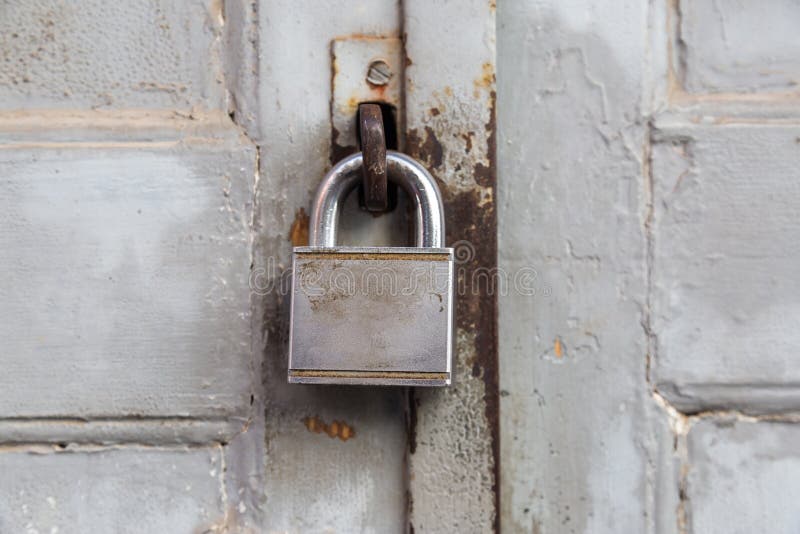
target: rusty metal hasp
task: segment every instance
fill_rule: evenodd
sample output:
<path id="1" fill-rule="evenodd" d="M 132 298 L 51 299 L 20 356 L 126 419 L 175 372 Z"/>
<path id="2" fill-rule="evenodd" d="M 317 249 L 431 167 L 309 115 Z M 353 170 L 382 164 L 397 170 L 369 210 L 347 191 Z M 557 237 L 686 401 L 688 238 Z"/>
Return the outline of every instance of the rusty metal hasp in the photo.
<path id="1" fill-rule="evenodd" d="M 361 149 L 363 157 L 362 172 L 363 177 L 364 205 L 368 211 L 377 212 L 382 212 L 387 210 L 389 206 L 388 193 L 388 180 L 386 172 L 386 141 L 383 123 L 383 118 L 380 106 L 376 104 L 360 104 L 359 109 L 359 120 Z"/>

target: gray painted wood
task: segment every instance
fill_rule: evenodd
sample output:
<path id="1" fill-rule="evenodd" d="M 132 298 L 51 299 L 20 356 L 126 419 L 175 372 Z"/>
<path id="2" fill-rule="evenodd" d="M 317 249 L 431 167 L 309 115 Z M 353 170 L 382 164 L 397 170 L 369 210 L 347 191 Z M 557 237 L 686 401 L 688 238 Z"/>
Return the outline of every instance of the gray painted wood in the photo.
<path id="1" fill-rule="evenodd" d="M 725 532 L 739 534 L 754 532 L 768 532 L 778 534 L 794 534 L 800 526 L 800 514 L 796 503 L 800 500 L 800 453 L 797 446 L 800 441 L 800 427 L 795 423 L 739 421 L 732 419 L 702 421 L 692 427 L 688 435 L 687 496 L 687 527 L 689 532 Z"/>
<path id="2" fill-rule="evenodd" d="M 767 411 L 797 411 L 797 230 L 797 153 L 796 40 L 787 25 L 796 6 L 750 2 L 620 3 L 612 7 L 590 2 L 501 5 L 499 14 L 500 266 L 508 270 L 534 268 L 537 282 L 553 291 L 530 296 L 513 293 L 501 301 L 502 467 L 503 525 L 520 532 L 689 532 L 791 529 L 797 514 L 782 499 L 796 492 L 791 477 L 796 462 L 787 449 L 794 439 L 795 416 L 760 415 Z M 688 418 L 684 411 L 733 409 L 759 414 L 752 418 L 714 412 Z M 766 422 L 784 416 L 786 423 Z"/>
<path id="3" fill-rule="evenodd" d="M 500 298 L 501 462 L 502 528 L 515 532 L 654 532 L 656 525 L 655 497 L 660 491 L 656 478 L 658 447 L 666 443 L 665 458 L 672 456 L 669 430 L 656 419 L 661 416 L 650 401 L 645 369 L 649 341 L 644 326 L 646 302 L 646 131 L 642 98 L 646 6 L 640 2 L 617 3 L 613 6 L 591 1 L 568 4 L 554 1 L 536 4 L 500 3 L 498 15 L 499 235 L 499 267 L 513 279 L 516 273 L 528 273 L 528 284 L 509 287 L 508 295 Z"/>
<path id="4" fill-rule="evenodd" d="M 221 58 L 222 48 L 223 2 L 219 0 L 204 0 L 188 2 L 131 0 L 111 3 L 100 0 L 61 1 L 57 0 L 33 0 L 22 2 L 4 2 L 0 9 L 0 109 L 39 108 L 81 109 L 116 108 L 162 108 L 166 109 L 219 108 L 224 106 L 225 92 Z"/>
<path id="5" fill-rule="evenodd" d="M 230 130 L 226 140 L 182 139 L 151 144 L 131 142 L 8 144 L 0 145 L 0 271 L 0 299 L 3 303 L 0 337 L 4 340 L 0 384 L 0 418 L 201 418 L 220 421 L 247 415 L 252 387 L 248 275 L 250 266 L 252 195 L 255 157 L 253 147 Z"/>
<path id="6" fill-rule="evenodd" d="M 797 22 L 800 18 L 800 4 L 791 0 L 774 0 L 767 3 L 757 0 L 740 0 L 735 2 L 678 2 L 680 40 L 684 44 L 677 50 L 686 90 L 691 93 L 746 93 L 753 94 L 797 92 L 800 84 L 800 63 L 796 60 L 800 52 L 800 39 L 797 32 Z"/>
<path id="7" fill-rule="evenodd" d="M 800 129 L 796 124 L 733 123 L 717 125 L 669 124 L 657 130 L 652 155 L 654 197 L 653 332 L 656 337 L 655 384 L 679 408 L 693 410 L 717 407 L 738 407 L 748 410 L 782 410 L 800 408 L 800 334 L 795 326 L 800 322 L 800 279 L 800 248 L 797 212 L 800 178 L 798 144 Z"/>
<path id="8" fill-rule="evenodd" d="M 300 6 L 291 2 L 60 2 L 37 0 L 0 7 L 0 206 L 0 442 L 0 531 L 77 531 L 403 531 L 409 517 L 417 531 L 488 531 L 494 518 L 492 457 L 475 329 L 460 329 L 456 388 L 417 395 L 416 450 L 406 458 L 405 398 L 400 391 L 288 387 L 285 380 L 286 302 L 280 294 L 252 294 L 246 286 L 249 269 L 288 267 L 290 230 L 330 162 L 330 40 L 406 34 L 406 122 L 424 143 L 429 126 L 442 153 L 436 171 L 448 192 L 474 194 L 500 207 L 500 267 L 512 276 L 530 267 L 525 290 L 501 296 L 502 522 L 505 531 L 560 532 L 792 531 L 796 483 L 796 417 L 768 423 L 775 415 L 687 417 L 676 409 L 741 409 L 752 413 L 797 409 L 795 199 L 797 116 L 795 3 L 777 2 L 501 2 L 499 17 L 500 188 L 497 198 L 474 183 L 476 164 L 487 165 L 492 78 L 494 2 L 341 2 Z M 351 243 L 404 242 L 403 217 L 361 218 L 351 199 L 343 234 Z M 41 443 L 79 442 L 61 450 Z"/>
<path id="9" fill-rule="evenodd" d="M 5 449 L 0 457 L 0 531 L 7 533 L 35 533 L 68 534 L 90 532 L 138 533 L 147 532 L 218 532 L 229 525 L 225 492 L 221 482 L 224 466 L 220 447 L 192 449 L 180 448 L 166 450 L 135 447 L 123 449 L 67 449 L 40 447 L 26 450 Z"/>

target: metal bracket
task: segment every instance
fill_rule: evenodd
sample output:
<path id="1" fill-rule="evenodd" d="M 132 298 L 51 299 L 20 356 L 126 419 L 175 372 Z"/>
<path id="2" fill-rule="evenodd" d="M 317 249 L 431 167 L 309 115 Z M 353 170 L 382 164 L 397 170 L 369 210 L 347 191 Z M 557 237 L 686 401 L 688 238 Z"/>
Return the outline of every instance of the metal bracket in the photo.
<path id="1" fill-rule="evenodd" d="M 402 40 L 394 36 L 389 38 L 357 36 L 333 39 L 331 47 L 332 57 L 332 76 L 331 115 L 332 138 L 331 157 L 332 162 L 336 162 L 358 150 L 358 137 L 356 115 L 360 104 L 365 103 L 387 104 L 395 109 L 399 136 L 403 133 L 402 121 L 403 114 L 402 87 L 404 77 Z M 403 149 L 403 138 L 398 140 L 398 149 Z"/>

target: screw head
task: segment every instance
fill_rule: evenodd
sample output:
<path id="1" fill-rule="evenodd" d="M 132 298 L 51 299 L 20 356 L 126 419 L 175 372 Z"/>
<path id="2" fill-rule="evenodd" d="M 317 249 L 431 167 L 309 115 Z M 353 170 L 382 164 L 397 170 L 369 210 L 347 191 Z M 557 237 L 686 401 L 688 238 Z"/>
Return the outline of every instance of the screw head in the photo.
<path id="1" fill-rule="evenodd" d="M 389 65 L 383 60 L 379 59 L 371 62 L 368 69 L 366 79 L 371 85 L 382 86 L 388 84 L 393 74 Z"/>

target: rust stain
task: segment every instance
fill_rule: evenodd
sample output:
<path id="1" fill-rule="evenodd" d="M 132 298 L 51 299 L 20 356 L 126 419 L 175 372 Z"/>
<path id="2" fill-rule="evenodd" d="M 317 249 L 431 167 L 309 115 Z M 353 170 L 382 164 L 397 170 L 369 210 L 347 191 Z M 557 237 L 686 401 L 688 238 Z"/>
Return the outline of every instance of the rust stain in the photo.
<path id="1" fill-rule="evenodd" d="M 311 416 L 303 419 L 303 422 L 307 428 L 311 432 L 318 433 L 322 432 L 325 425 L 317 416 Z"/>
<path id="2" fill-rule="evenodd" d="M 351 378 L 375 378 L 398 379 L 446 380 L 449 378 L 448 373 L 429 372 L 383 371 L 341 371 L 319 370 L 289 370 L 290 375 L 296 377 L 328 377 Z"/>
<path id="3" fill-rule="evenodd" d="M 476 362 L 472 364 L 472 373 L 471 371 L 472 376 L 476 378 L 480 378 L 482 370 L 481 366 Z"/>
<path id="4" fill-rule="evenodd" d="M 345 300 L 352 295 L 347 291 L 342 288 L 330 287 L 319 293 L 315 292 L 307 295 L 308 302 L 313 312 L 317 312 L 323 310 L 327 313 L 340 318 L 346 313 L 339 302 Z M 319 265 L 319 262 L 312 261 L 302 265 L 298 266 L 297 279 L 302 281 L 306 276 L 318 276 L 322 269 Z M 290 370 L 290 375 L 295 373 Z M 334 268 L 339 267 L 334 264 Z"/>
<path id="5" fill-rule="evenodd" d="M 295 217 L 290 229 L 288 240 L 292 242 L 293 246 L 307 246 L 309 241 L 309 217 L 305 212 L 304 208 L 300 207 L 296 212 Z"/>
<path id="6" fill-rule="evenodd" d="M 461 136 L 465 141 L 466 145 L 465 149 L 466 153 L 470 153 L 472 149 L 472 137 L 476 134 L 472 131 L 466 133 Z"/>
<path id="7" fill-rule="evenodd" d="M 494 464 L 493 491 L 495 498 L 495 532 L 500 532 L 500 439 L 498 335 L 498 310 L 497 293 L 487 289 L 472 298 L 479 302 L 473 307 L 478 328 L 475 343 L 476 354 L 483 371 L 482 378 L 485 385 L 485 412 L 491 437 Z M 462 220 L 465 228 L 472 227 L 466 231 L 475 248 L 473 268 L 493 269 L 497 267 L 497 224 L 496 207 L 494 199 L 497 184 L 496 165 L 496 93 L 493 89 L 489 95 L 489 120 L 485 126 L 487 134 L 487 163 L 480 182 L 476 181 L 491 193 L 491 200 L 487 202 L 476 190 L 472 215 Z M 474 226 L 465 224 L 473 221 Z"/>
<path id="8" fill-rule="evenodd" d="M 559 338 L 555 338 L 554 345 L 554 353 L 557 358 L 562 358 L 563 354 L 563 349 L 561 341 Z"/>
<path id="9" fill-rule="evenodd" d="M 474 254 L 460 265 L 459 276 L 470 281 L 476 271 L 497 268 L 497 223 L 495 197 L 496 181 L 496 94 L 493 89 L 494 79 L 494 67 L 488 63 L 483 65 L 483 75 L 480 80 L 481 87 L 488 89 L 489 119 L 485 126 L 486 136 L 486 158 L 473 166 L 476 188 L 454 190 L 445 179 L 455 171 L 443 161 L 442 148 L 435 135 L 453 135 L 452 129 L 448 130 L 449 121 L 443 121 L 436 131 L 427 126 L 424 132 L 410 130 L 407 136 L 407 149 L 410 155 L 426 163 L 440 186 L 446 214 L 446 242 L 468 241 L 473 246 Z M 484 407 L 494 463 L 493 492 L 495 499 L 495 532 L 500 532 L 499 474 L 500 456 L 497 300 L 497 295 L 487 285 L 461 295 L 456 300 L 455 315 L 457 328 L 477 333 L 474 338 L 475 359 L 471 364 L 472 376 L 485 382 Z M 413 420 L 409 420 L 409 450 L 412 455 L 417 447 Z M 416 418 L 416 399 L 411 391 L 409 402 L 409 419 Z M 446 86 L 443 93 L 452 97 L 453 90 Z M 483 137 L 476 135 L 471 148 Z"/>
<path id="10" fill-rule="evenodd" d="M 496 181 L 495 159 L 496 149 L 496 135 L 495 112 L 496 92 L 491 90 L 490 95 L 491 106 L 492 108 L 490 122 L 486 124 L 485 128 L 488 135 L 487 140 L 487 152 L 489 160 L 486 164 L 480 162 L 475 165 L 474 172 L 475 180 L 477 184 L 485 188 L 494 188 Z"/>
<path id="11" fill-rule="evenodd" d="M 435 107 L 431 107 L 433 108 L 430 108 L 429 112 L 431 115 L 432 116 L 437 116 L 441 113 L 439 109 Z"/>
<path id="12" fill-rule="evenodd" d="M 216 25 L 220 27 L 223 26 L 225 21 L 224 16 L 224 4 L 223 0 L 212 0 L 208 7 L 208 12 L 210 16 L 211 20 L 213 20 Z"/>
<path id="13" fill-rule="evenodd" d="M 410 455 L 415 454 L 417 446 L 417 433 L 418 415 L 419 399 L 415 397 L 413 388 L 408 388 L 407 399 L 406 422 L 407 429 L 408 451 Z M 413 504 L 409 501 L 409 507 Z"/>
<path id="14" fill-rule="evenodd" d="M 365 260 L 382 261 L 415 261 L 432 262 L 430 261 L 445 262 L 449 261 L 453 258 L 450 253 L 411 252 L 403 253 L 386 252 L 384 253 L 341 252 L 297 252 L 297 257 L 306 260 L 346 260 L 361 261 Z"/>
<path id="15" fill-rule="evenodd" d="M 242 526 L 240 522 L 240 515 L 238 512 L 237 507 L 231 506 L 226 506 L 222 517 L 212 523 L 205 525 L 193 532 L 198 533 L 212 533 L 235 532 L 243 532 Z M 53 532 L 57 532 L 57 528 L 50 531 Z"/>
<path id="16" fill-rule="evenodd" d="M 438 140 L 433 130 L 430 126 L 426 126 L 424 132 L 424 139 L 416 129 L 411 129 L 407 134 L 407 144 L 411 147 L 415 147 L 419 152 L 417 157 L 423 161 L 429 169 L 435 169 L 440 167 L 443 162 L 443 148 L 441 144 Z"/>
<path id="17" fill-rule="evenodd" d="M 474 81 L 476 88 L 489 89 L 493 87 L 495 83 L 495 77 L 494 68 L 492 63 L 487 62 L 482 64 L 482 72 L 481 76 Z"/>
<path id="18" fill-rule="evenodd" d="M 355 436 L 355 430 L 345 422 L 333 420 L 330 424 L 326 424 L 318 415 L 305 417 L 302 421 L 309 432 L 320 434 L 323 433 L 333 439 L 338 437 L 341 441 L 347 441 Z"/>
<path id="19" fill-rule="evenodd" d="M 369 86 L 371 95 L 368 99 L 369 101 L 385 103 L 389 103 L 386 94 L 390 85 L 390 84 L 381 85 L 377 85 L 370 83 L 372 82 L 367 81 L 367 85 Z"/>
<path id="20" fill-rule="evenodd" d="M 485 187 L 489 187 L 493 182 L 494 177 L 494 173 L 493 168 L 480 162 L 475 164 L 474 171 L 474 177 L 477 184 Z"/>
<path id="21" fill-rule="evenodd" d="M 352 33 L 340 36 L 335 39 L 338 41 L 348 41 L 352 40 L 367 41 L 376 41 L 385 40 L 388 36 L 383 36 L 365 33 L 359 32 Z"/>

